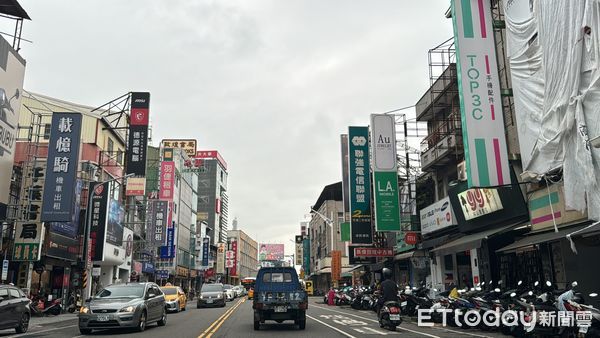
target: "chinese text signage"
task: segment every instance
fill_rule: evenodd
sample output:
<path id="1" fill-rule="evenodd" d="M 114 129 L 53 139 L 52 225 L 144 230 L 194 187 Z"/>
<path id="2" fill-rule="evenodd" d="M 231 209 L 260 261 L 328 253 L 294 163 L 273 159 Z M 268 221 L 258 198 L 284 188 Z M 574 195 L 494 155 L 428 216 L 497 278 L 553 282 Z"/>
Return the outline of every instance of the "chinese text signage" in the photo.
<path id="1" fill-rule="evenodd" d="M 349 127 L 349 153 L 350 189 L 351 235 L 351 242 L 357 244 L 371 244 L 373 240 L 372 235 L 370 185 L 370 176 L 369 147 L 368 142 L 369 134 L 368 127 Z"/>
<path id="2" fill-rule="evenodd" d="M 192 139 L 166 139 L 161 141 L 164 148 L 179 148 L 183 150 L 189 157 L 195 157 L 197 149 L 197 144 L 196 140 Z"/>
<path id="3" fill-rule="evenodd" d="M 333 281 L 337 281 L 341 279 L 341 251 L 339 250 L 332 250 L 331 253 L 331 277 Z"/>
<path id="4" fill-rule="evenodd" d="M 44 238 L 44 228 L 43 223 L 28 223 L 16 222 L 16 230 L 14 243 L 13 260 L 18 261 L 36 261 L 40 259 L 41 253 L 41 244 Z"/>
<path id="5" fill-rule="evenodd" d="M 133 92 L 131 95 L 131 108 L 129 132 L 127 159 L 126 168 L 127 174 L 133 174 L 137 176 L 145 176 L 146 170 L 146 155 L 148 139 L 149 109 L 150 94 L 146 92 Z"/>
<path id="6" fill-rule="evenodd" d="M 390 257 L 394 256 L 394 252 L 393 248 L 382 248 L 360 247 L 355 247 L 354 250 L 354 256 L 359 257 Z"/>
<path id="7" fill-rule="evenodd" d="M 469 189 L 469 190 L 459 193 L 458 196 L 459 201 L 465 220 L 469 220 L 503 209 L 501 200 L 496 189 Z"/>
<path id="8" fill-rule="evenodd" d="M 73 201 L 76 198 L 75 193 L 77 168 L 79 156 L 82 116 L 80 113 L 53 113 L 51 127 L 51 132 L 48 147 L 47 165 L 42 208 L 41 221 L 46 222 L 69 222 L 73 219 L 73 215 L 75 211 Z"/>
<path id="9" fill-rule="evenodd" d="M 172 161 L 161 161 L 160 175 L 160 179 L 159 196 L 160 199 L 172 201 L 174 192 L 175 168 L 175 163 Z"/>
<path id="10" fill-rule="evenodd" d="M 469 187 L 484 187 L 510 184 L 511 180 L 506 145 L 504 122 L 497 65 L 490 0 L 452 0 L 452 15 L 456 48 L 459 90 L 465 157 L 467 165 Z"/>
<path id="11" fill-rule="evenodd" d="M 210 239 L 209 237 L 205 237 L 203 238 L 202 251 L 202 266 L 206 268 L 208 267 L 209 263 L 209 257 L 210 243 Z"/>
<path id="12" fill-rule="evenodd" d="M 165 244 L 166 236 L 166 227 L 168 219 L 168 202 L 160 200 L 149 200 L 148 203 L 147 219 L 148 229 L 148 236 L 151 238 L 147 238 L 153 246 L 161 246 Z"/>
<path id="13" fill-rule="evenodd" d="M 225 272 L 225 243 L 218 243 L 217 246 L 217 260 L 216 273 L 220 274 L 224 274 Z"/>
<path id="14" fill-rule="evenodd" d="M 104 260 L 104 245 L 105 241 L 108 206 L 109 192 L 111 185 L 110 183 L 105 183 L 101 184 L 94 182 L 90 182 L 89 189 L 89 193 L 91 197 L 88 207 L 91 207 L 91 214 L 90 237 L 91 242 L 90 246 L 93 260 L 100 261 Z"/>
<path id="15" fill-rule="evenodd" d="M 375 220 L 375 225 L 376 231 L 401 231 L 400 220 L 397 165 L 397 157 L 395 131 L 395 121 L 393 115 L 387 115 L 371 114 L 371 130 L 372 134 L 371 141 L 373 157 L 374 204 Z"/>

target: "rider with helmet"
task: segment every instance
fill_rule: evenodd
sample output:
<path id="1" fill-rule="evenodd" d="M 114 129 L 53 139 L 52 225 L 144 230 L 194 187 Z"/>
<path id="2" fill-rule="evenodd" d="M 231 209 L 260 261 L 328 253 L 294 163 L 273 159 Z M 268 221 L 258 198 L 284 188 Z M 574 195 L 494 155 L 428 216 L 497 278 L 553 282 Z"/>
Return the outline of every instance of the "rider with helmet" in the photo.
<path id="1" fill-rule="evenodd" d="M 389 268 L 383 268 L 382 272 L 383 280 L 380 285 L 379 289 L 381 296 L 378 301 L 378 313 L 381 308 L 385 302 L 392 301 L 398 301 L 398 287 L 396 283 L 391 279 L 392 273 Z"/>

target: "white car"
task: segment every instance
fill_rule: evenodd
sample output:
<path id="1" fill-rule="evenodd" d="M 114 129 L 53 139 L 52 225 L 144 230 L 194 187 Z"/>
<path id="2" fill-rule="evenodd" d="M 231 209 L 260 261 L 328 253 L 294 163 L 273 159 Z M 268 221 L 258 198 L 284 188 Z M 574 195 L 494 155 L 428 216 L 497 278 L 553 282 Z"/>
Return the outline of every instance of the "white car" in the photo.
<path id="1" fill-rule="evenodd" d="M 245 288 L 243 286 L 239 285 L 237 286 L 235 286 L 234 289 L 236 293 L 236 297 L 241 297 L 245 295 Z"/>
<path id="2" fill-rule="evenodd" d="M 233 286 L 229 284 L 225 284 L 223 287 L 227 298 L 227 301 L 231 301 L 235 299 L 236 297 L 236 293 Z"/>

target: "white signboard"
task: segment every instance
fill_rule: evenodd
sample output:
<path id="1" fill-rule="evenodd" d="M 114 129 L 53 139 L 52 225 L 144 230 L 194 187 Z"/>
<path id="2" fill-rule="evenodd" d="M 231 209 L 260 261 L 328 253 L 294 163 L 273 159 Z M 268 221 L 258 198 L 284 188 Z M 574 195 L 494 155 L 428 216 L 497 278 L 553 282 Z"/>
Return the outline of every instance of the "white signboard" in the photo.
<path id="1" fill-rule="evenodd" d="M 93 267 L 92 270 L 92 275 L 93 277 L 97 277 L 101 276 L 101 267 Z"/>
<path id="2" fill-rule="evenodd" d="M 1 279 L 2 281 L 6 281 L 8 273 L 9 263 L 9 261 L 7 260 L 3 260 L 2 270 L 2 274 Z"/>
<path id="3" fill-rule="evenodd" d="M 453 212 L 449 197 L 443 199 L 420 210 L 421 228 L 421 233 L 426 234 L 457 224 L 457 222 Z"/>
<path id="4" fill-rule="evenodd" d="M 9 191 L 12 174 L 16 143 L 18 122 L 21 105 L 21 100 L 23 93 L 23 86 L 25 67 L 25 62 L 3 37 L 0 37 L 0 100 L 2 103 L 0 107 L 0 204 L 8 204 Z"/>
<path id="5" fill-rule="evenodd" d="M 456 51 L 463 136 L 468 175 L 468 187 L 485 187 L 511 184 L 507 151 L 495 45 L 490 0 L 452 0 L 452 13 Z"/>
<path id="6" fill-rule="evenodd" d="M 225 243 L 218 243 L 217 246 L 217 254 L 216 269 L 216 273 L 219 274 L 224 274 L 225 272 Z"/>
<path id="7" fill-rule="evenodd" d="M 304 255 L 303 248 L 303 243 L 296 243 L 295 250 L 295 265 L 303 265 L 303 259 Z"/>
<path id="8" fill-rule="evenodd" d="M 469 189 L 469 190 L 459 193 L 458 197 L 465 220 L 469 220 L 503 209 L 503 207 L 500 198 L 496 189 Z"/>

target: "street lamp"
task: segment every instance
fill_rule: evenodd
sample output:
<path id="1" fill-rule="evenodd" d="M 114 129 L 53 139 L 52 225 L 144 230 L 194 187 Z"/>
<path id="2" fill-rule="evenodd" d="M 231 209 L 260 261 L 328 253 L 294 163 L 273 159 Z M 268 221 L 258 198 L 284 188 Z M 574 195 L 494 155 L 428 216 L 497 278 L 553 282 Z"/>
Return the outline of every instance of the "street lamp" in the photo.
<path id="1" fill-rule="evenodd" d="M 330 251 L 334 250 L 334 233 L 333 229 L 334 223 L 331 219 L 327 217 L 311 207 L 311 214 L 315 214 L 325 221 L 326 225 L 330 226 L 331 236 L 331 246 L 329 251 L 332 252 Z"/>
<path id="2" fill-rule="evenodd" d="M 88 261 L 91 261 L 89 250 L 90 231 L 92 219 L 92 194 L 98 186 L 115 181 L 133 176 L 135 174 L 131 173 L 121 177 L 114 178 L 104 181 L 95 183 L 88 192 L 88 204 L 86 212 L 87 220 L 85 225 L 84 238 L 84 249 L 83 253 L 84 271 L 87 271 L 89 277 L 90 273 L 91 264 L 88 264 Z M 91 292 L 91 283 L 89 283 L 89 286 L 82 290 L 82 295 L 84 300 L 88 298 Z"/>
<path id="3" fill-rule="evenodd" d="M 296 265 L 295 262 L 295 258 L 296 242 L 293 240 L 290 239 L 288 240 L 294 244 L 292 253 L 291 257 L 292 255 L 292 264 L 291 264 L 295 269 Z"/>

